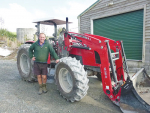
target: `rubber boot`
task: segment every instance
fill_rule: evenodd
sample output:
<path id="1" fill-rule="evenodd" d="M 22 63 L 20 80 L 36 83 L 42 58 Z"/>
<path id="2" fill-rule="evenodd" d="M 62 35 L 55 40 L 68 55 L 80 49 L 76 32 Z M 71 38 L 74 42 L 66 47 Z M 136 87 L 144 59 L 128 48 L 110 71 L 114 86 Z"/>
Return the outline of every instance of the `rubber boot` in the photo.
<path id="1" fill-rule="evenodd" d="M 46 84 L 43 84 L 43 85 L 42 89 L 43 87 L 43 92 L 46 93 L 47 93 Z"/>
<path id="2" fill-rule="evenodd" d="M 41 95 L 42 93 L 42 84 L 39 84 L 39 90 L 38 94 Z"/>

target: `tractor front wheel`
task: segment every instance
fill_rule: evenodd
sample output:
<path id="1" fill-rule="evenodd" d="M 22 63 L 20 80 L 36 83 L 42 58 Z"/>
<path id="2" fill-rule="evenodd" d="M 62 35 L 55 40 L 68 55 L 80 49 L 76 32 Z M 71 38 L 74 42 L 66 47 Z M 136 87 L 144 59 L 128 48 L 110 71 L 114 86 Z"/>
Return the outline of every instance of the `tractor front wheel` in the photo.
<path id="1" fill-rule="evenodd" d="M 84 66 L 81 65 L 80 61 L 78 61 L 74 58 L 69 57 L 65 57 L 59 60 L 61 61 L 56 65 L 55 78 L 55 79 L 57 86 L 57 88 L 62 96 L 64 98 L 68 101 L 74 102 L 75 101 L 80 101 L 87 93 L 88 88 L 89 88 L 88 84 L 89 80 L 87 77 L 87 74 L 84 69 Z"/>
<path id="2" fill-rule="evenodd" d="M 101 74 L 102 73 L 98 72 L 97 75 L 96 75 L 99 81 L 102 81 Z"/>

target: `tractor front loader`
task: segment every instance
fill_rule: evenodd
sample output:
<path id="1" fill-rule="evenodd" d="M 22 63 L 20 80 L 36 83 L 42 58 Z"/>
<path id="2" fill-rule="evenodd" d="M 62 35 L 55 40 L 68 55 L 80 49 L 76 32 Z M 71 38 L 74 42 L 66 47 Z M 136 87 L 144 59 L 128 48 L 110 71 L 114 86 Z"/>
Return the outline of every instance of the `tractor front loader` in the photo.
<path id="1" fill-rule="evenodd" d="M 66 19 L 66 30 L 62 31 L 59 38 L 54 37 L 54 40 L 50 43 L 54 48 L 60 58 L 60 62 L 55 66 L 55 81 L 59 92 L 62 97 L 71 102 L 80 101 L 87 93 L 89 87 L 88 85 L 89 79 L 86 77 L 89 75 L 97 75 L 98 78 L 102 80 L 102 84 L 104 93 L 110 98 L 113 103 L 119 106 L 124 113 L 132 112 L 135 113 L 150 113 L 150 107 L 137 93 L 133 85 L 132 80 L 136 78 L 142 71 L 148 76 L 144 68 L 140 69 L 136 74 L 131 77 L 129 75 L 128 67 L 122 41 L 116 41 L 105 37 L 89 34 L 83 34 L 68 32 L 68 19 Z M 33 78 L 33 74 L 31 72 L 32 65 L 28 68 L 31 61 L 26 53 L 22 51 L 22 52 L 18 51 L 18 55 L 17 59 L 19 71 L 23 79 L 27 80 L 31 80 Z M 46 21 L 38 21 L 37 24 L 48 24 L 53 23 L 56 29 L 58 23 L 63 21 L 44 20 Z M 54 64 L 53 60 L 50 65 Z M 28 73 L 27 74 L 26 69 L 28 69 Z M 127 76 L 124 75 L 126 71 Z"/>

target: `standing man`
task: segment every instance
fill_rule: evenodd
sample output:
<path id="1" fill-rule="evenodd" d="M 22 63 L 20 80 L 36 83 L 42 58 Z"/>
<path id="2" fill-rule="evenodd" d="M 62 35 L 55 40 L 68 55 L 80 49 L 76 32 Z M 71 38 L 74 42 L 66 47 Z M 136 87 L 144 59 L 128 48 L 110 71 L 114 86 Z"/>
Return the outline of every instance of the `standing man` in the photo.
<path id="1" fill-rule="evenodd" d="M 40 33 L 39 36 L 39 37 L 38 41 L 37 41 L 30 46 L 29 50 L 29 54 L 30 58 L 34 61 L 34 74 L 38 76 L 37 77 L 39 85 L 39 90 L 38 94 L 40 95 L 43 93 L 41 92 L 47 93 L 46 85 L 47 77 L 47 61 L 49 53 L 53 56 L 56 61 L 57 64 L 59 61 L 59 59 L 57 55 L 54 50 L 48 42 L 45 37 L 45 34 L 44 33 Z"/>

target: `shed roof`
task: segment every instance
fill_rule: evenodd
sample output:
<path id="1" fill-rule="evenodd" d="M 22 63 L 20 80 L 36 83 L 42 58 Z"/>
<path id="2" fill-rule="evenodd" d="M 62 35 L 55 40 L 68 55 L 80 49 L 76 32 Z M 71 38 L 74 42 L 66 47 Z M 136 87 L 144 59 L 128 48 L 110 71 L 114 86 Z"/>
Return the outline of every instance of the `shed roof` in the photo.
<path id="1" fill-rule="evenodd" d="M 98 2 L 102 0 L 98 0 L 89 7 L 85 10 L 79 15 L 76 17 L 78 18 L 84 14 L 96 5 L 97 5 Z"/>

